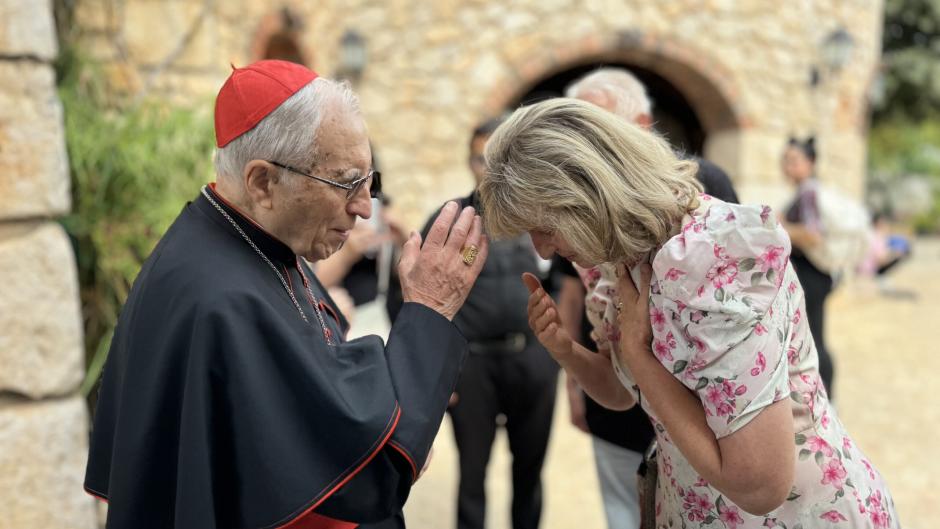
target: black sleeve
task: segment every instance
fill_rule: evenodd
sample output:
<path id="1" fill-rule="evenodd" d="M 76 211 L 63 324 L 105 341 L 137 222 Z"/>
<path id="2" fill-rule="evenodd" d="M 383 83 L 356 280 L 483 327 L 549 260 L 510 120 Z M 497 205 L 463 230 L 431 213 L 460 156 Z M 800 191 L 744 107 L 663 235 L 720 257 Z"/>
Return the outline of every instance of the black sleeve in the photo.
<path id="1" fill-rule="evenodd" d="M 738 204 L 739 200 L 729 177 L 725 171 L 715 164 L 707 160 L 700 158 L 695 159 L 699 165 L 698 178 L 703 185 L 705 193 L 728 203 Z"/>
<path id="2" fill-rule="evenodd" d="M 317 512 L 330 517 L 357 522 L 375 522 L 395 515 L 402 507 L 413 483 L 425 462 L 444 415 L 448 399 L 455 387 L 458 374 L 466 353 L 466 342 L 453 325 L 438 313 L 421 304 L 405 303 L 392 329 L 386 349 L 387 361 L 401 411 L 397 426 L 382 451 L 344 486 L 326 500 Z"/>

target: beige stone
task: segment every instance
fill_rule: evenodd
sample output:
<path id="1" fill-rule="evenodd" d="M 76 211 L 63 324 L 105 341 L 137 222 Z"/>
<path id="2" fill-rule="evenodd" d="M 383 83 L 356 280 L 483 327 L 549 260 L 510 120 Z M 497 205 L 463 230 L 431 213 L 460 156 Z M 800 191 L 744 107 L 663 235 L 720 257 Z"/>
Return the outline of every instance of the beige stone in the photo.
<path id="1" fill-rule="evenodd" d="M 479 119 L 495 114 L 546 77 L 599 60 L 630 63 L 659 73 L 682 92 L 706 127 L 707 143 L 735 173 L 736 184 L 750 189 L 771 188 L 780 181 L 779 156 L 782 143 L 790 133 L 830 135 L 859 134 L 864 124 L 864 90 L 879 59 L 882 0 L 817 0 L 777 6 L 768 0 L 579 0 L 520 0 L 507 3 L 490 0 L 441 0 L 430 4 L 416 0 L 327 0 L 315 3 L 295 1 L 285 3 L 305 21 L 299 36 L 314 68 L 328 76 L 337 69 L 339 40 L 346 29 L 355 29 L 365 38 L 369 59 L 360 86 L 372 136 L 379 150 L 410 154 L 382 159 L 388 183 L 400 206 L 415 207 L 417 218 L 438 205 L 450 183 L 440 167 L 464 168 L 466 129 Z M 191 93 L 210 94 L 225 80 L 227 61 L 243 64 L 250 59 L 263 18 L 276 15 L 279 8 L 261 0 L 234 0 L 216 4 L 193 42 L 155 83 L 154 91 L 182 101 Z M 128 0 L 122 29 L 133 52 L 133 67 L 146 75 L 147 65 L 163 59 L 198 14 L 205 0 Z M 838 25 L 850 29 L 857 51 L 840 76 L 837 90 L 813 92 L 808 85 L 809 67 L 819 62 L 819 42 Z M 841 152 L 822 151 L 820 167 L 851 167 L 852 190 L 863 187 L 864 141 L 839 142 Z M 736 111 L 741 127 L 734 130 L 733 120 L 714 117 L 726 107 Z M 711 78 L 718 96 L 704 96 L 702 78 Z M 700 108 L 723 98 L 720 109 Z M 102 21 L 90 18 L 88 27 L 102 27 Z M 637 33 L 638 39 L 623 39 L 624 33 Z M 223 64 L 222 69 L 206 67 L 214 62 Z"/>
<path id="2" fill-rule="evenodd" d="M 30 62 L 0 60 L 0 220 L 21 217 L 58 215 L 67 212 L 70 206 L 69 182 L 62 124 L 62 109 L 55 88 L 52 67 Z"/>
<path id="3" fill-rule="evenodd" d="M 0 55 L 13 56 L 28 56 L 38 58 L 44 61 L 53 61 L 58 51 L 50 0 L 4 0 L 0 5 Z"/>
<path id="4" fill-rule="evenodd" d="M 84 359 L 80 310 L 73 252 L 66 234 L 56 222 L 0 223 L 0 277 L 5 278 L 0 293 L 0 370 L 0 393 L 13 392 L 33 398 L 67 394 L 75 391 L 82 378 Z"/>
<path id="5" fill-rule="evenodd" d="M 66 399 L 37 402 L 27 402 L 8 399 L 0 400 L 0 467 L 0 494 L 3 498 L 0 517 L 0 529 L 46 528 L 67 529 L 97 529 L 96 501 L 83 491 L 83 479 L 87 454 L 87 412 L 85 400 L 77 396 Z"/>

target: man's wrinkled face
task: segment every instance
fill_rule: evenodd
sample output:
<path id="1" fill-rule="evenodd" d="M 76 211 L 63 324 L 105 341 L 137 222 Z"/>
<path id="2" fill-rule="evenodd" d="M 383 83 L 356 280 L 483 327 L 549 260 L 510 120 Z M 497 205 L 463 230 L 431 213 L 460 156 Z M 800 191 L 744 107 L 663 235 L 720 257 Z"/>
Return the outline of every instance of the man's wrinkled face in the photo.
<path id="1" fill-rule="evenodd" d="M 325 259 L 341 248 L 359 217 L 367 219 L 371 216 L 370 182 L 362 186 L 355 195 L 347 199 L 347 190 L 300 175 L 283 171 L 284 185 L 291 188 L 290 192 L 279 195 L 285 198 L 274 205 L 281 238 L 296 253 L 311 261 Z M 337 182 L 347 184 L 369 173 L 371 169 L 371 152 L 365 124 L 361 116 L 346 110 L 333 107 L 326 111 L 317 136 L 318 153 L 315 165 L 311 168 L 300 168 L 309 174 Z"/>

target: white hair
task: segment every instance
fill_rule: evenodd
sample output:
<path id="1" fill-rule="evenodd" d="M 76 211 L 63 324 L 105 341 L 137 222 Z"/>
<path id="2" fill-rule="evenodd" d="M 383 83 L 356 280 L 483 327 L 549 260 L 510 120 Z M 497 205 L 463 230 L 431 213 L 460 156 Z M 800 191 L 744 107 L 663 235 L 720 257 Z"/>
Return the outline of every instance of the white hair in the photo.
<path id="1" fill-rule="evenodd" d="M 269 160 L 303 170 L 309 169 L 317 162 L 318 151 L 316 139 L 325 112 L 333 108 L 359 114 L 359 100 L 347 82 L 341 82 L 319 77 L 296 92 L 250 130 L 233 140 L 215 153 L 215 169 L 218 177 L 240 180 L 245 166 L 252 160 Z"/>
<path id="2" fill-rule="evenodd" d="M 605 95 L 613 104 L 613 108 L 609 109 L 615 114 L 632 122 L 642 115 L 652 115 L 652 105 L 644 85 L 633 75 L 623 68 L 601 68 L 584 76 L 568 86 L 565 93 L 566 97 L 581 99 L 590 92 L 596 92 Z"/>

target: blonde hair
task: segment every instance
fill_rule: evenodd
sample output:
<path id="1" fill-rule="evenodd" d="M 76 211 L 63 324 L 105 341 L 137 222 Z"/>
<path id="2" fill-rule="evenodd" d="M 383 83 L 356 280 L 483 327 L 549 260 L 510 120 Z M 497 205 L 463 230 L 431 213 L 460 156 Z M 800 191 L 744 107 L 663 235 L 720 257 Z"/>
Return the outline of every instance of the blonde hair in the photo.
<path id="1" fill-rule="evenodd" d="M 512 237 L 522 232 L 537 230 L 560 234 L 577 254 L 593 262 L 632 262 L 662 244 L 678 230 L 682 217 L 695 205 L 702 188 L 695 178 L 697 163 L 677 158 L 664 139 L 592 104 L 570 98 L 557 98 L 518 109 L 491 135 L 486 148 L 486 172 L 479 188 L 483 216 L 488 233 L 497 238 Z"/>

